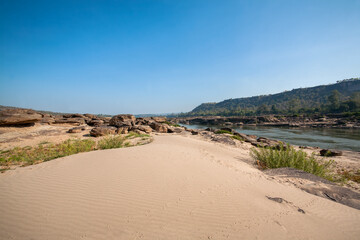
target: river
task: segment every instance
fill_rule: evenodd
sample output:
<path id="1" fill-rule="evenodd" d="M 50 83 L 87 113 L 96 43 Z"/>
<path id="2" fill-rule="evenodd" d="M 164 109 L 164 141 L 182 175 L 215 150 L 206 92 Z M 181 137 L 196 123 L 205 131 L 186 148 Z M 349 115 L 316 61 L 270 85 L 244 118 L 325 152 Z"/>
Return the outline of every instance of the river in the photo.
<path id="1" fill-rule="evenodd" d="M 230 127 L 237 131 L 245 134 L 258 136 L 281 140 L 288 143 L 301 146 L 310 146 L 324 148 L 347 150 L 360 151 L 360 129 L 345 129 L 323 128 L 298 128 L 276 127 L 250 126 L 244 126 L 240 127 Z M 209 127 L 214 128 L 220 128 L 225 126 L 188 125 L 182 124 L 184 126 L 191 129 L 205 129 Z"/>

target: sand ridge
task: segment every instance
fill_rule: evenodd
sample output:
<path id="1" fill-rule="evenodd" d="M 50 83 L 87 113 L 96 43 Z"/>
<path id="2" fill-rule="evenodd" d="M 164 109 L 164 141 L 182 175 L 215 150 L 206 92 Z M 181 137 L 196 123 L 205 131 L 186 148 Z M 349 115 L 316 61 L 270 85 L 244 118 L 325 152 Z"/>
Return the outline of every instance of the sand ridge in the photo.
<path id="1" fill-rule="evenodd" d="M 307 193 L 297 188 L 269 180 L 261 171 L 237 159 L 249 158 L 247 150 L 232 148 L 186 136 L 174 135 L 154 135 L 154 143 L 137 147 L 83 153 L 24 168 L 18 168 L 0 175 L 0 201 L 2 205 L 2 213 L 0 217 L 0 239 L 291 239 L 356 239 L 360 234 L 360 211 Z M 278 197 L 286 200 L 281 203 L 268 199 Z M 301 208 L 305 214 L 297 210 Z"/>

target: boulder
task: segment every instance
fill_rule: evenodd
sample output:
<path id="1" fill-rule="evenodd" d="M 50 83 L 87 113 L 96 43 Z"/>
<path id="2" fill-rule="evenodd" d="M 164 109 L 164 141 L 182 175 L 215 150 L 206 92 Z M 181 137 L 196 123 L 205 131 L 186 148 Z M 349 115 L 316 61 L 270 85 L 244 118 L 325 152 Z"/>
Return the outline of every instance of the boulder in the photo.
<path id="1" fill-rule="evenodd" d="M 127 127 L 119 127 L 116 131 L 117 134 L 127 134 L 129 130 L 129 128 Z"/>
<path id="2" fill-rule="evenodd" d="M 152 128 L 150 126 L 142 125 L 136 125 L 131 128 L 131 131 L 138 130 L 139 130 L 145 133 L 150 133 L 152 132 Z"/>
<path id="3" fill-rule="evenodd" d="M 168 133 L 180 133 L 184 131 L 184 129 L 180 127 L 176 127 L 168 126 Z"/>
<path id="4" fill-rule="evenodd" d="M 63 118 L 84 118 L 84 115 L 80 114 L 63 114 Z"/>
<path id="5" fill-rule="evenodd" d="M 232 138 L 228 136 L 216 134 L 213 136 L 212 136 L 211 140 L 213 141 L 222 143 L 230 145 L 236 145 L 236 144 L 233 138 Z"/>
<path id="6" fill-rule="evenodd" d="M 92 119 L 96 119 L 97 117 L 97 116 L 93 114 L 87 114 L 89 113 L 83 115 L 86 117 Z"/>
<path id="7" fill-rule="evenodd" d="M 165 123 L 167 120 L 167 118 L 165 117 L 152 117 L 150 118 L 156 122 L 161 123 Z"/>
<path id="8" fill-rule="evenodd" d="M 167 133 L 168 131 L 168 125 L 155 122 L 154 122 L 150 124 L 150 127 L 156 131 L 156 132 L 163 133 Z"/>
<path id="9" fill-rule="evenodd" d="M 68 133 L 79 133 L 85 130 L 86 128 L 83 126 L 79 127 L 75 127 L 68 130 Z"/>
<path id="10" fill-rule="evenodd" d="M 135 116 L 128 114 L 120 114 L 115 116 L 110 119 L 109 124 L 110 126 L 121 127 L 126 126 L 131 127 L 135 125 L 136 118 L 135 117 Z"/>
<path id="11" fill-rule="evenodd" d="M 192 135 L 198 135 L 199 134 L 199 130 L 193 129 L 190 130 L 190 131 Z"/>
<path id="12" fill-rule="evenodd" d="M 320 150 L 320 155 L 323 156 L 329 157 L 338 156 L 342 156 L 343 152 L 342 154 L 342 151 L 338 150 L 327 149 L 324 149 Z"/>
<path id="13" fill-rule="evenodd" d="M 44 116 L 40 121 L 40 123 L 45 124 L 49 124 L 49 125 L 55 122 L 55 118 L 46 116 Z"/>
<path id="14" fill-rule="evenodd" d="M 117 129 L 116 127 L 108 126 L 99 126 L 94 128 L 90 131 L 90 135 L 96 137 L 103 136 L 111 134 L 115 134 Z"/>
<path id="15" fill-rule="evenodd" d="M 236 132 L 231 128 L 224 127 L 219 130 L 226 131 L 233 133 Z"/>
<path id="16" fill-rule="evenodd" d="M 42 119 L 42 115 L 33 110 L 29 109 L 6 109 L 1 111 L 0 112 L 0 126 L 11 125 L 19 125 L 32 124 L 41 120 Z"/>
<path id="17" fill-rule="evenodd" d="M 104 121 L 102 120 L 96 119 L 91 120 L 87 121 L 87 124 L 90 126 L 100 126 L 104 124 Z"/>

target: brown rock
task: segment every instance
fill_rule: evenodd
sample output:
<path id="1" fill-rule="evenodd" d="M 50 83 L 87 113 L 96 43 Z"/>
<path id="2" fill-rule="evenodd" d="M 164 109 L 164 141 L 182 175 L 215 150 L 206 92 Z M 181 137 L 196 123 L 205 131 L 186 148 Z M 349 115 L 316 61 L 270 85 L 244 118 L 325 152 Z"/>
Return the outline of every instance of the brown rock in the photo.
<path id="1" fill-rule="evenodd" d="M 325 149 L 321 149 L 323 150 L 320 150 L 320 155 L 323 156 L 331 157 L 334 156 L 342 156 L 342 151 L 338 150 Z"/>
<path id="2" fill-rule="evenodd" d="M 120 114 L 122 115 L 117 115 L 111 118 L 109 122 L 110 127 L 111 126 L 120 127 L 126 126 L 130 127 L 135 125 L 136 118 L 135 117 L 135 116 L 128 114 Z"/>
<path id="3" fill-rule="evenodd" d="M 42 115 L 33 110 L 29 109 L 7 109 L 0 111 L 0 125 L 17 125 L 32 124 L 41 120 L 42 119 Z"/>
<path id="4" fill-rule="evenodd" d="M 68 133 L 79 133 L 85 130 L 86 128 L 83 126 L 79 127 L 75 127 L 68 130 Z"/>
<path id="5" fill-rule="evenodd" d="M 174 127 L 168 126 L 168 133 L 180 133 L 184 131 L 184 129 L 180 127 Z"/>
<path id="6" fill-rule="evenodd" d="M 84 118 L 84 115 L 80 114 L 65 114 L 64 113 L 63 118 Z"/>
<path id="7" fill-rule="evenodd" d="M 129 129 L 128 127 L 119 127 L 116 131 L 117 134 L 127 134 Z"/>
<path id="8" fill-rule="evenodd" d="M 92 119 L 96 119 L 97 117 L 97 116 L 93 114 L 87 114 L 89 113 L 83 115 L 86 117 Z"/>
<path id="9" fill-rule="evenodd" d="M 103 136 L 111 134 L 115 134 L 117 129 L 116 127 L 108 126 L 99 126 L 101 127 L 97 127 L 93 128 L 90 132 L 90 135 L 96 137 Z"/>
<path id="10" fill-rule="evenodd" d="M 168 131 L 168 125 L 155 122 L 154 122 L 150 124 L 150 127 L 156 131 L 156 132 L 163 133 L 167 133 Z"/>
<path id="11" fill-rule="evenodd" d="M 136 125 L 134 126 L 133 126 L 131 130 L 134 131 L 134 130 L 138 130 L 142 131 L 146 133 L 150 133 L 152 132 L 152 128 L 150 126 L 142 125 Z"/>
<path id="12" fill-rule="evenodd" d="M 165 117 L 151 117 L 151 119 L 159 123 L 163 123 L 167 121 L 167 118 Z"/>
<path id="13" fill-rule="evenodd" d="M 76 125 L 76 126 L 80 125 L 85 124 L 85 120 L 82 118 L 64 118 L 60 119 L 55 119 L 54 124 L 63 124 Z"/>
<path id="14" fill-rule="evenodd" d="M 88 122 L 86 123 L 90 126 L 100 126 L 104 124 L 104 121 L 103 120 L 95 119 L 93 120 L 86 121 Z"/>

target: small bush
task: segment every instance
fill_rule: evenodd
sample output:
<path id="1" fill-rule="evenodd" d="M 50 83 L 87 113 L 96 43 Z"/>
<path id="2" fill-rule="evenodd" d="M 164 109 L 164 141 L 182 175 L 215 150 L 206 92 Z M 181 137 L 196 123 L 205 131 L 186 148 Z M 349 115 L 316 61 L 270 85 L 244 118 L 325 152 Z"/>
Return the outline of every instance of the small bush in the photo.
<path id="1" fill-rule="evenodd" d="M 147 134 L 140 134 L 132 131 L 124 138 L 127 139 L 138 138 L 142 137 L 143 138 L 147 138 L 151 136 Z"/>
<path id="2" fill-rule="evenodd" d="M 0 152 L 0 165 L 6 165 L 16 163 L 16 164 L 29 165 L 39 162 L 51 160 L 57 158 L 66 156 L 74 154 L 81 152 L 86 152 L 94 150 L 96 145 L 95 141 L 89 139 L 83 140 L 76 140 L 67 140 L 59 144 L 50 144 L 46 146 L 42 144 L 36 147 L 27 147 L 19 148 L 21 147 L 16 147 L 10 150 Z"/>
<path id="3" fill-rule="evenodd" d="M 225 130 L 218 130 L 214 133 L 217 134 L 231 134 L 232 136 L 233 133 L 229 131 Z"/>
<path id="4" fill-rule="evenodd" d="M 181 125 L 172 123 L 168 121 L 165 121 L 164 123 L 170 126 L 177 127 L 181 127 Z"/>
<path id="5" fill-rule="evenodd" d="M 243 138 L 237 135 L 233 135 L 232 137 L 231 135 L 231 138 L 241 141 L 243 141 Z"/>
<path id="6" fill-rule="evenodd" d="M 117 135 L 119 136 L 108 136 L 102 139 L 98 142 L 98 149 L 106 149 L 119 148 L 123 147 L 123 145 L 125 138 L 122 138 L 124 137 Z"/>
<path id="7" fill-rule="evenodd" d="M 115 148 L 128 147 L 132 146 L 130 142 L 125 142 L 126 139 L 140 138 L 144 140 L 150 136 L 146 134 L 140 134 L 132 132 L 125 137 L 119 136 L 108 136 L 101 139 L 97 142 L 91 139 L 86 139 L 82 140 L 76 139 L 70 139 L 58 144 L 53 144 L 46 142 L 41 142 L 38 146 L 34 147 L 16 147 L 12 149 L 8 150 L 0 150 L 0 166 L 4 166 L 0 170 L 0 172 L 6 171 L 8 169 L 7 166 L 14 165 L 19 165 L 23 166 L 30 165 L 41 162 L 51 160 L 57 158 L 71 155 L 82 152 L 86 152 L 101 149 L 108 149 Z"/>
<path id="8" fill-rule="evenodd" d="M 322 162 L 316 159 L 314 155 L 309 156 L 306 152 L 299 150 L 298 151 L 289 145 L 285 147 L 280 145 L 280 149 L 260 148 L 259 150 L 255 149 L 256 148 L 251 149 L 251 155 L 257 162 L 259 166 L 265 169 L 268 168 L 276 168 L 287 167 L 299 169 L 312 174 L 325 178 L 330 178 L 329 171 L 328 170 L 333 161 L 326 161 Z"/>

